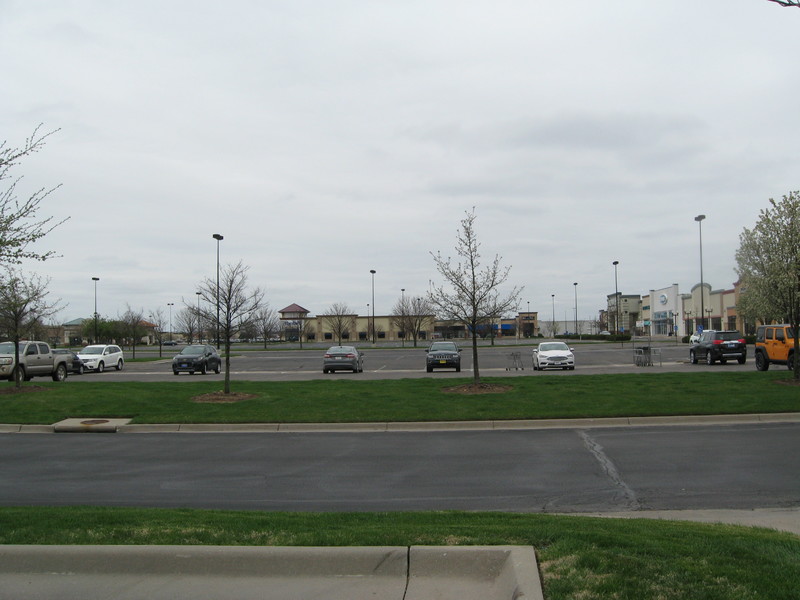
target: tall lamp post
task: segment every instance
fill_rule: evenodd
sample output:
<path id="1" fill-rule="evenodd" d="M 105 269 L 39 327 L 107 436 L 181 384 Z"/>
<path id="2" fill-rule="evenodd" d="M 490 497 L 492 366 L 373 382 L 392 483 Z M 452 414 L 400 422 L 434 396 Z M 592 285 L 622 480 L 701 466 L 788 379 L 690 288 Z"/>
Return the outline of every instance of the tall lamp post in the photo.
<path id="1" fill-rule="evenodd" d="M 619 332 L 619 299 L 618 288 L 617 267 L 620 262 L 616 260 L 611 264 L 614 266 L 615 288 L 615 319 L 614 330 L 615 334 Z"/>
<path id="2" fill-rule="evenodd" d="M 577 297 L 577 287 L 578 283 L 574 281 L 575 305 L 575 333 L 579 335 L 579 337 L 580 337 L 578 329 L 578 318 Z"/>
<path id="3" fill-rule="evenodd" d="M 219 297 L 220 293 L 219 282 L 220 261 L 219 260 L 220 246 L 219 242 L 225 238 L 220 234 L 212 234 L 213 239 L 217 240 L 216 272 L 216 345 L 219 349 L 220 341 L 219 321 L 220 307 Z"/>
<path id="4" fill-rule="evenodd" d="M 554 298 L 555 294 L 551 294 L 552 306 L 552 325 L 551 329 L 552 329 L 551 333 L 555 338 L 555 319 Z"/>
<path id="5" fill-rule="evenodd" d="M 375 319 L 375 305 L 374 298 L 375 294 L 374 289 L 374 278 L 377 270 L 371 269 L 370 272 L 372 276 L 372 340 L 373 346 L 376 342 Z"/>
<path id="6" fill-rule="evenodd" d="M 196 290 L 197 302 L 197 317 L 196 321 L 198 337 L 197 341 L 199 342 L 202 336 L 200 332 L 201 328 L 200 308 L 200 304 L 201 292 Z"/>
<path id="7" fill-rule="evenodd" d="M 92 277 L 92 281 L 94 282 L 94 343 L 98 343 L 98 323 L 97 300 L 97 282 L 99 281 L 99 277 Z"/>
<path id="8" fill-rule="evenodd" d="M 706 217 L 702 214 L 695 217 L 694 220 L 698 222 L 699 230 L 700 265 L 701 295 L 701 309 L 700 313 L 701 319 L 701 327 L 705 328 L 704 292 L 703 269 L 702 239 L 702 222 Z"/>
<path id="9" fill-rule="evenodd" d="M 170 343 L 172 340 L 172 306 L 174 306 L 174 303 L 168 303 L 169 311 L 169 337 Z"/>

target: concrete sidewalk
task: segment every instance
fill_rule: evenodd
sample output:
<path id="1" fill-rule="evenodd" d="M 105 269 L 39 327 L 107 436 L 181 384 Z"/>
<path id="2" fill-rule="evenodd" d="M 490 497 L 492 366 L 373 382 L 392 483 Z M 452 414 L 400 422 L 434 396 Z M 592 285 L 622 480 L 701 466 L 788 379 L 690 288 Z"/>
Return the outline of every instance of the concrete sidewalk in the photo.
<path id="1" fill-rule="evenodd" d="M 362 600 L 377 598 L 388 600 L 542 600 L 543 596 L 533 547 L 522 546 L 452 547 L 355 547 L 337 548 L 197 546 L 0 546 L 0 597 L 18 600 L 122 600 L 146 598 L 150 600 L 287 600 L 323 598 L 330 600 Z"/>
<path id="2" fill-rule="evenodd" d="M 618 427 L 732 425 L 800 422 L 800 413 L 759 413 L 753 414 L 671 416 L 594 418 L 466 421 L 335 423 L 243 423 L 211 424 L 195 423 L 179 424 L 130 424 L 131 419 L 114 418 L 98 416 L 74 417 L 52 424 L 0 424 L 0 433 L 301 433 L 324 432 L 397 432 L 420 431 L 480 431 L 601 428 Z"/>

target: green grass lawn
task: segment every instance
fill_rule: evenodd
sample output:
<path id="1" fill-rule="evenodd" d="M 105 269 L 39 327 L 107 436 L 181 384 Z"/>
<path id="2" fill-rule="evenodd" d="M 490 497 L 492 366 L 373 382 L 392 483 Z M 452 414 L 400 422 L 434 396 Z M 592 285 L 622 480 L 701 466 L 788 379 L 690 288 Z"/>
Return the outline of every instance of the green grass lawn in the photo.
<path id="1" fill-rule="evenodd" d="M 316 546 L 501 545 L 532 545 L 536 550 L 547 600 L 594 599 L 666 600 L 677 599 L 730 600 L 794 600 L 800 588 L 800 537 L 765 529 L 668 521 L 609 519 L 530 514 L 442 512 L 400 513 L 295 513 L 72 507 L 68 508 L 0 508 L 0 544 L 180 544 Z"/>
<path id="2" fill-rule="evenodd" d="M 74 377 L 64 383 L 40 382 L 25 383 L 26 393 L 0 393 L 0 423 L 50 424 L 69 417 L 128 417 L 137 423 L 353 422 L 487 420 L 635 416 L 800 412 L 800 388 L 777 383 L 790 377 L 789 372 L 760 372 L 630 374 L 485 378 L 485 382 L 511 386 L 510 391 L 494 394 L 466 395 L 447 392 L 447 388 L 469 382 L 469 379 L 418 379 L 363 381 L 343 378 L 300 382 L 268 382 L 232 381 L 231 391 L 252 394 L 253 398 L 233 403 L 199 403 L 192 400 L 201 394 L 221 390 L 221 382 L 205 380 L 157 383 L 121 382 L 113 383 Z M 2 384 L 1 392 L 11 392 L 11 384 Z"/>

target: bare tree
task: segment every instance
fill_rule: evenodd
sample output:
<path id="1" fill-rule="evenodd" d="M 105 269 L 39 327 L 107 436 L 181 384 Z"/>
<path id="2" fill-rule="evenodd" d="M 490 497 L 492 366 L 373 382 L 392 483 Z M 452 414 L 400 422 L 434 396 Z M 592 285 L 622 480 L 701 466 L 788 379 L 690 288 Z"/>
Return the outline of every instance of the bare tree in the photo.
<path id="1" fill-rule="evenodd" d="M 57 301 L 51 303 L 47 301 L 49 279 L 43 279 L 37 275 L 33 274 L 27 279 L 22 272 L 6 265 L 4 277 L 0 281 L 0 331 L 14 342 L 15 364 L 19 365 L 19 341 L 29 335 L 30 331 L 43 319 L 56 313 L 60 308 Z M 14 369 L 15 387 L 21 387 L 21 369 Z"/>
<path id="2" fill-rule="evenodd" d="M 349 337 L 350 331 L 355 329 L 355 316 L 349 306 L 345 303 L 336 302 L 328 310 L 320 315 L 321 319 L 330 329 L 339 346 L 342 344 L 342 340 Z"/>
<path id="3" fill-rule="evenodd" d="M 186 306 L 175 314 L 175 327 L 181 332 L 186 335 L 189 344 L 194 343 L 196 334 L 199 341 L 201 335 L 200 316 L 196 307 Z"/>
<path id="4" fill-rule="evenodd" d="M 126 311 L 119 318 L 119 323 L 121 327 L 121 331 L 123 338 L 130 341 L 132 353 L 132 358 L 135 359 L 136 355 L 136 345 L 145 334 L 146 330 L 143 321 L 144 313 L 144 309 L 135 310 L 130 307 L 130 305 L 126 305 Z"/>
<path id="5" fill-rule="evenodd" d="M 444 277 L 447 287 L 433 284 L 427 298 L 437 311 L 439 318 L 457 320 L 468 326 L 472 336 L 473 372 L 474 384 L 480 383 L 477 343 L 478 326 L 517 307 L 522 288 L 515 287 L 501 296 L 499 288 L 507 281 L 510 267 L 501 267 L 501 257 L 497 254 L 489 265 L 482 267 L 481 263 L 480 246 L 475 229 L 475 212 L 473 208 L 461 222 L 457 235 L 456 252 L 460 258 L 455 264 L 450 257 L 445 259 L 440 252 L 431 253 L 438 271 Z"/>
<path id="6" fill-rule="evenodd" d="M 782 201 L 769 200 L 771 208 L 761 210 L 759 219 L 753 229 L 745 228 L 740 237 L 740 246 L 736 253 L 737 269 L 743 291 L 739 297 L 740 310 L 743 314 L 753 317 L 763 316 L 784 320 L 791 325 L 795 333 L 794 346 L 794 357 L 800 356 L 800 271 L 800 191 L 793 191 L 783 197 Z M 800 360 L 794 360 L 794 379 L 800 380 Z"/>
<path id="7" fill-rule="evenodd" d="M 275 335 L 280 329 L 280 324 L 278 316 L 275 310 L 271 308 L 268 304 L 264 304 L 254 315 L 253 324 L 258 337 L 263 339 L 264 348 L 266 349 L 269 339 Z"/>
<path id="8" fill-rule="evenodd" d="M 249 326 L 262 305 L 264 293 L 260 288 L 248 289 L 247 267 L 240 261 L 235 264 L 225 266 L 220 274 L 219 289 L 215 279 L 207 278 L 200 284 L 199 289 L 206 308 L 201 308 L 199 313 L 201 318 L 218 326 L 224 343 L 225 365 L 224 394 L 230 393 L 230 350 L 232 338 Z M 217 322 L 217 293 L 219 297 L 219 322 Z"/>
<path id="9" fill-rule="evenodd" d="M 419 296 L 412 297 L 403 297 L 394 304 L 391 320 L 392 324 L 403 334 L 403 345 L 404 345 L 406 337 L 411 336 L 415 348 L 417 345 L 419 337 L 424 325 L 433 319 L 434 310 L 427 298 Z"/>
<path id="10" fill-rule="evenodd" d="M 149 315 L 150 320 L 154 327 L 154 331 L 153 333 L 156 341 L 159 347 L 159 357 L 162 357 L 165 328 L 167 324 L 163 308 L 159 307 Z"/>
<path id="11" fill-rule="evenodd" d="M 800 1 L 796 0 L 767 0 L 777 4 L 783 7 L 800 7 Z"/>
<path id="12" fill-rule="evenodd" d="M 28 245 L 40 239 L 66 220 L 54 222 L 52 217 L 37 220 L 37 212 L 42 201 L 61 185 L 49 189 L 41 188 L 33 193 L 26 200 L 19 200 L 15 190 L 22 177 L 12 178 L 10 172 L 24 158 L 42 149 L 48 137 L 59 130 L 40 134 L 41 124 L 35 128 L 31 137 L 27 139 L 22 147 L 8 147 L 5 140 L 0 145 L 0 263 L 20 264 L 24 258 L 43 261 L 56 255 L 53 251 L 41 253 L 28 249 Z"/>

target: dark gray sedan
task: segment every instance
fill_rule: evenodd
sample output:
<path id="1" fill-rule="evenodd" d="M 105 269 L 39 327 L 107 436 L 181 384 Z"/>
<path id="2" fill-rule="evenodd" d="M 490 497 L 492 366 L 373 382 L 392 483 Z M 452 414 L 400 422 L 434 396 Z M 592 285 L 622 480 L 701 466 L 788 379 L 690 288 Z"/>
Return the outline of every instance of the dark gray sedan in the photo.
<path id="1" fill-rule="evenodd" d="M 352 346 L 335 346 L 328 349 L 323 356 L 323 373 L 327 373 L 339 370 L 350 370 L 355 373 L 359 372 L 363 372 L 363 366 L 364 354 L 356 348 Z"/>
<path id="2" fill-rule="evenodd" d="M 173 373 L 177 375 L 181 372 L 188 372 L 191 374 L 198 372 L 205 375 L 209 370 L 213 370 L 218 375 L 221 370 L 221 359 L 215 347 L 207 344 L 188 345 L 179 353 L 173 357 L 172 364 Z"/>

